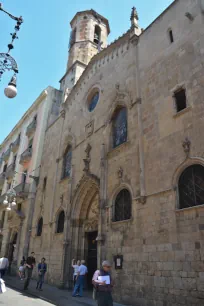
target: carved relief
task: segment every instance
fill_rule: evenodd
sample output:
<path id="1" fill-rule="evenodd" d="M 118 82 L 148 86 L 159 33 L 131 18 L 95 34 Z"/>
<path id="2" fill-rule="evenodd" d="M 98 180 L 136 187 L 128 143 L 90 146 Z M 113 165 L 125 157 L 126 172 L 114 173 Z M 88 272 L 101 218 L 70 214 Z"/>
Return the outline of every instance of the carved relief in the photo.
<path id="1" fill-rule="evenodd" d="M 186 137 L 182 144 L 184 151 L 186 155 L 186 157 L 188 157 L 190 152 L 191 143 L 189 139 L 187 138 L 189 137 Z"/>
<path id="2" fill-rule="evenodd" d="M 87 158 L 83 159 L 85 167 L 84 167 L 83 171 L 87 173 L 88 172 L 90 171 L 90 163 L 91 159 L 90 156 L 90 152 L 92 148 L 90 144 L 88 144 L 85 150 L 86 156 L 86 157 Z"/>
<path id="3" fill-rule="evenodd" d="M 122 167 L 119 167 L 117 174 L 118 174 L 118 178 L 120 178 L 120 180 L 123 176 L 123 171 Z"/>

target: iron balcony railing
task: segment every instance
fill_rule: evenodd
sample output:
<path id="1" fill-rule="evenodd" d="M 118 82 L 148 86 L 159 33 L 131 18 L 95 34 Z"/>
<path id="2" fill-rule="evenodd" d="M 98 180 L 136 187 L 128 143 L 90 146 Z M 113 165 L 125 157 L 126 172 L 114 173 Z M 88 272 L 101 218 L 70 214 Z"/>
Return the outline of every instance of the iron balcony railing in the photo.
<path id="1" fill-rule="evenodd" d="M 15 193 L 16 191 L 17 199 L 18 197 L 22 198 L 26 198 L 28 196 L 29 192 L 30 184 L 26 183 L 20 183 L 20 184 L 14 187 Z"/>
<path id="2" fill-rule="evenodd" d="M 30 161 L 30 160 L 32 156 L 32 148 L 29 148 L 27 149 L 21 154 L 19 163 L 22 164 L 26 163 L 26 162 Z"/>
<path id="3" fill-rule="evenodd" d="M 26 130 L 26 134 L 28 137 L 33 133 L 34 133 L 35 130 L 37 125 L 37 121 L 38 120 L 34 119 L 33 120 L 28 126 Z"/>
<path id="4" fill-rule="evenodd" d="M 16 152 L 18 150 L 20 143 L 20 136 L 18 136 L 18 137 L 12 144 L 11 148 L 12 152 Z"/>
<path id="5" fill-rule="evenodd" d="M 1 187 L 4 183 L 5 179 L 5 172 L 2 172 L 0 175 L 0 185 Z"/>
<path id="6" fill-rule="evenodd" d="M 15 171 L 15 163 L 13 163 L 9 165 L 6 170 L 6 179 L 11 179 L 13 176 L 15 172 L 14 169 Z"/>
<path id="7" fill-rule="evenodd" d="M 3 156 L 2 156 L 4 161 L 8 161 L 8 160 L 10 156 L 11 151 L 11 147 L 9 147 L 9 148 L 4 154 L 3 152 Z"/>

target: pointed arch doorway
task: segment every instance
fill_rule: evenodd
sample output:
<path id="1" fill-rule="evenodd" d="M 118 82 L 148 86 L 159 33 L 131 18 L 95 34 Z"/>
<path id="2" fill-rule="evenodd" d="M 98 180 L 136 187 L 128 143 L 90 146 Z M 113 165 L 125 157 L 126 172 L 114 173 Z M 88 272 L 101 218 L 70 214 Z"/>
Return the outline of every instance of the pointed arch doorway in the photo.
<path id="1" fill-rule="evenodd" d="M 72 257 L 80 260 L 85 259 L 88 269 L 87 284 L 88 289 L 92 287 L 92 277 L 94 272 L 97 268 L 99 264 L 100 260 L 100 252 L 99 247 L 97 242 L 99 223 L 99 181 L 94 176 L 89 177 L 85 176 L 79 185 L 74 197 L 72 213 L 72 219 L 73 223 L 72 232 Z"/>

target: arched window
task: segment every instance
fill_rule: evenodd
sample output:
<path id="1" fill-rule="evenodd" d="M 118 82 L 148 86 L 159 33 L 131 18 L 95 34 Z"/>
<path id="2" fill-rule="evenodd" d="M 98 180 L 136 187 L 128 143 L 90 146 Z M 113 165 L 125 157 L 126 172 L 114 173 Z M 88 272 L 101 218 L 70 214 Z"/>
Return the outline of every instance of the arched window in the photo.
<path id="1" fill-rule="evenodd" d="M 69 49 L 73 46 L 76 41 L 76 29 L 77 28 L 73 29 L 70 35 L 69 48 Z"/>
<path id="2" fill-rule="evenodd" d="M 126 189 L 124 189 L 120 191 L 115 200 L 114 213 L 114 221 L 120 221 L 127 220 L 131 218 L 131 205 L 132 207 L 131 200 L 131 196 L 130 192 Z"/>
<path id="3" fill-rule="evenodd" d="M 127 109 L 124 107 L 120 108 L 115 112 L 115 113 L 112 120 L 113 124 L 113 146 L 114 148 L 127 141 Z"/>
<path id="4" fill-rule="evenodd" d="M 186 208 L 200 205 L 204 204 L 204 167 L 200 165 L 192 165 L 184 170 L 179 179 L 178 185 L 179 193 L 179 208 L 182 209 Z"/>
<path id="5" fill-rule="evenodd" d="M 101 28 L 97 25 L 95 26 L 94 37 L 94 42 L 98 45 L 101 39 Z"/>
<path id="6" fill-rule="evenodd" d="M 72 150 L 70 146 L 68 146 L 67 150 L 65 152 L 63 162 L 63 169 L 62 178 L 69 177 L 70 177 L 71 172 L 71 168 L 72 154 Z"/>
<path id="7" fill-rule="evenodd" d="M 41 236 L 42 234 L 43 222 L 43 218 L 41 217 L 38 222 L 37 229 L 37 236 Z"/>
<path id="8" fill-rule="evenodd" d="M 58 233 L 62 233 L 64 230 L 64 228 L 65 214 L 63 210 L 59 213 L 57 221 L 57 225 L 56 232 Z"/>

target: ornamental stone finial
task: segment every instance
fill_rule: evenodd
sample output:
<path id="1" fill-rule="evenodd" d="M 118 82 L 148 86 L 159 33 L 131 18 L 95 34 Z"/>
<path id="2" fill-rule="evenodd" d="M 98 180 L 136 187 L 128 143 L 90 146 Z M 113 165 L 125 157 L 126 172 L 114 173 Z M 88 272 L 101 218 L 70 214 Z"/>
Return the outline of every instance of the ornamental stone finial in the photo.
<path id="1" fill-rule="evenodd" d="M 138 21 L 139 19 L 137 11 L 135 7 L 133 7 L 132 10 L 130 19 L 131 21 L 131 27 L 138 27 Z"/>

